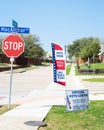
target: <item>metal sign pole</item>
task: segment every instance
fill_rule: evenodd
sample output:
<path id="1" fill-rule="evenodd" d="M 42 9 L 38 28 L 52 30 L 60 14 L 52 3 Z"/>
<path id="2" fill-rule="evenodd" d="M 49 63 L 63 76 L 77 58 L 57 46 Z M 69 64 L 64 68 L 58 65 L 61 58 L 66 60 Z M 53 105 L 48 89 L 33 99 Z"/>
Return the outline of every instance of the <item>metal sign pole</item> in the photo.
<path id="1" fill-rule="evenodd" d="M 10 60 L 11 64 L 10 77 L 10 85 L 9 98 L 8 109 L 10 110 L 11 99 L 11 95 L 12 85 L 12 79 L 13 71 L 12 73 L 13 67 L 14 57 L 11 57 Z"/>

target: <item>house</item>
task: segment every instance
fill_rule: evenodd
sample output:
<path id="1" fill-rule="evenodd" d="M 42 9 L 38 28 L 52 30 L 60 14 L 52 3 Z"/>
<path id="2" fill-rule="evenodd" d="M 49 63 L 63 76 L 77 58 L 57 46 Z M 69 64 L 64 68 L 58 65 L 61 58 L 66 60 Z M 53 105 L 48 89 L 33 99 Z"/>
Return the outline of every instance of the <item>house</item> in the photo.
<path id="1" fill-rule="evenodd" d="M 101 48 L 100 51 L 102 51 L 98 54 L 99 60 L 99 61 L 104 63 L 104 44 L 101 44 Z"/>
<path id="2" fill-rule="evenodd" d="M 104 52 L 101 52 L 97 55 L 99 56 L 99 61 L 104 63 Z"/>

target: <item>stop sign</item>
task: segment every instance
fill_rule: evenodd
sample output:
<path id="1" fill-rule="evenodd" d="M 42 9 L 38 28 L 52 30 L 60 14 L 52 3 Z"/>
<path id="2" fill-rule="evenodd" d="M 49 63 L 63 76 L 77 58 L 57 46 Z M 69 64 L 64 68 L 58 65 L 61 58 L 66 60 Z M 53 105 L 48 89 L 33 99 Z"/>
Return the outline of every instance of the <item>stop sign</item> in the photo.
<path id="1" fill-rule="evenodd" d="M 8 36 L 2 41 L 2 50 L 6 55 L 8 57 L 15 57 L 15 58 L 22 54 L 24 51 L 24 44 L 25 44 L 23 39 L 18 35 L 14 34 L 12 34 Z"/>

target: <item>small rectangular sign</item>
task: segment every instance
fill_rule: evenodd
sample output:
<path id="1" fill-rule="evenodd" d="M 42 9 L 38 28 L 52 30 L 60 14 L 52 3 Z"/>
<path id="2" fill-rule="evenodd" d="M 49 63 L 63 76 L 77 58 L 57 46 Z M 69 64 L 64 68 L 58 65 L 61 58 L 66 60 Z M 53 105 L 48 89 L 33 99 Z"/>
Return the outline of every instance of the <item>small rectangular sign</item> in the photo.
<path id="1" fill-rule="evenodd" d="M 20 27 L 16 28 L 12 27 L 0 26 L 0 32 L 5 33 L 21 33 L 26 34 L 30 33 L 30 29 L 28 28 Z"/>
<path id="2" fill-rule="evenodd" d="M 16 27 L 17 28 L 18 27 L 18 23 L 14 20 L 12 20 L 12 26 Z"/>
<path id="3" fill-rule="evenodd" d="M 66 90 L 66 107 L 67 111 L 68 111 L 83 110 L 88 109 L 89 103 L 89 97 L 88 90 L 87 89 L 83 89 L 81 90 Z"/>
<path id="4" fill-rule="evenodd" d="M 30 29 L 29 28 L 19 27 L 17 28 L 18 32 L 17 30 L 18 33 L 23 33 L 27 34 L 30 33 Z"/>

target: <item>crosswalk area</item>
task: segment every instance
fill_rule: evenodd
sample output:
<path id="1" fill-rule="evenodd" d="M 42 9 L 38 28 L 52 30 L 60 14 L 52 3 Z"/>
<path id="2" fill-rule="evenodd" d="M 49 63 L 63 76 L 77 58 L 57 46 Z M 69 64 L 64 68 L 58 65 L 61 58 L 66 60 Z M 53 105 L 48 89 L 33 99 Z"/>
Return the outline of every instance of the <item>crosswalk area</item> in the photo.
<path id="1" fill-rule="evenodd" d="M 5 98 L 7 97 L 5 96 L 0 95 L 0 100 L 4 99 Z"/>

